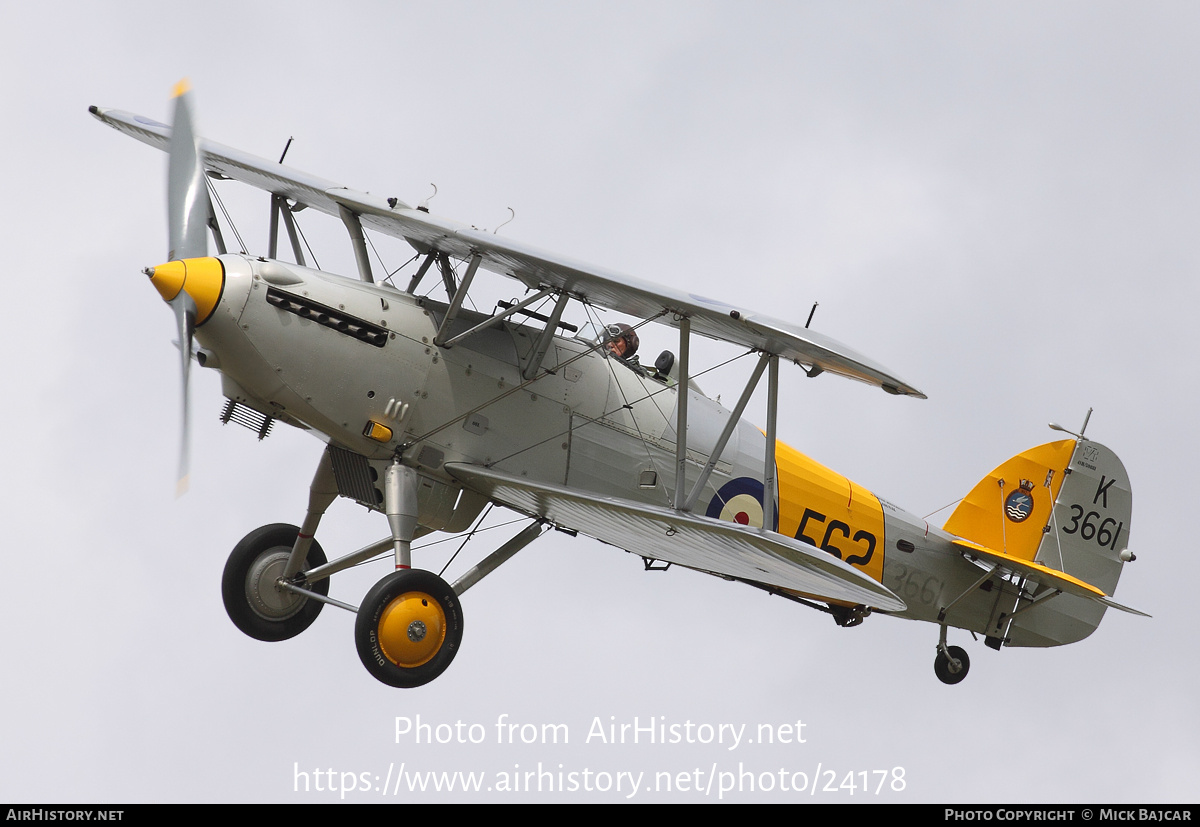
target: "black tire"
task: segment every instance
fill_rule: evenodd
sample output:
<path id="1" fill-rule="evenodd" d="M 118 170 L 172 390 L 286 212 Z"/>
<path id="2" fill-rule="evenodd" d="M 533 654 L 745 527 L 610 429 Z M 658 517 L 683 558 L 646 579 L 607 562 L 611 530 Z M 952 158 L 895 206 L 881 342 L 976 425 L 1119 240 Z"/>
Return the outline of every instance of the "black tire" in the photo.
<path id="1" fill-rule="evenodd" d="M 463 615 L 458 597 L 443 579 L 429 571 L 404 569 L 396 571 L 379 581 L 368 593 L 360 606 L 355 625 L 355 642 L 360 659 L 370 674 L 383 683 L 393 687 L 410 688 L 429 683 L 445 671 L 459 650 L 463 633 Z"/>
<path id="2" fill-rule="evenodd" d="M 277 588 L 274 583 L 283 570 L 299 531 L 296 526 L 285 524 L 272 524 L 263 526 L 249 533 L 236 545 L 226 564 L 222 579 L 222 597 L 228 616 L 237 628 L 254 639 L 271 642 L 286 640 L 299 635 L 315 621 L 324 603 Z M 306 568 L 312 568 L 326 563 L 326 555 L 314 539 L 306 557 Z M 309 590 L 328 595 L 329 579 L 325 578 L 310 586 Z"/>
<path id="3" fill-rule="evenodd" d="M 934 667 L 935 674 L 941 682 L 951 685 L 961 682 L 967 675 L 970 665 L 970 660 L 966 651 L 960 647 L 951 646 L 947 648 L 951 657 L 960 661 L 961 667 L 956 673 L 951 670 L 950 659 L 939 650 L 936 657 Z"/>

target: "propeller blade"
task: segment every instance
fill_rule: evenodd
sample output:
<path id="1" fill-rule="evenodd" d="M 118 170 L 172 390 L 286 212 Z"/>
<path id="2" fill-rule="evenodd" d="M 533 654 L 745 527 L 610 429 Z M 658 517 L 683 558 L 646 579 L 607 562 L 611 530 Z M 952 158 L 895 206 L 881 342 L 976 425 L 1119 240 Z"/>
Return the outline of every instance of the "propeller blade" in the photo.
<path id="1" fill-rule="evenodd" d="M 183 290 L 170 303 L 175 314 L 180 344 L 182 391 L 180 445 L 176 496 L 182 496 L 188 490 L 190 430 L 189 380 L 193 349 L 193 338 L 196 316 L 196 306 L 192 297 Z"/>
<path id="2" fill-rule="evenodd" d="M 168 261 L 207 256 L 206 234 L 209 221 L 209 202 L 203 176 L 203 166 L 191 115 L 190 88 L 185 79 L 175 86 L 175 102 L 172 131 L 169 147 L 167 200 L 168 204 L 169 248 Z"/>
<path id="3" fill-rule="evenodd" d="M 167 193 L 169 244 L 168 261 L 174 261 L 204 257 L 208 255 L 206 235 L 210 221 L 209 197 L 205 188 L 203 166 L 191 113 L 189 84 L 185 80 L 176 85 L 172 133 L 168 149 L 168 182 Z M 188 488 L 190 431 L 189 389 L 190 367 L 194 348 L 193 335 L 196 326 L 197 308 L 192 296 L 181 288 L 177 295 L 169 301 L 175 315 L 180 345 L 182 399 L 179 461 L 176 496 L 181 496 Z"/>

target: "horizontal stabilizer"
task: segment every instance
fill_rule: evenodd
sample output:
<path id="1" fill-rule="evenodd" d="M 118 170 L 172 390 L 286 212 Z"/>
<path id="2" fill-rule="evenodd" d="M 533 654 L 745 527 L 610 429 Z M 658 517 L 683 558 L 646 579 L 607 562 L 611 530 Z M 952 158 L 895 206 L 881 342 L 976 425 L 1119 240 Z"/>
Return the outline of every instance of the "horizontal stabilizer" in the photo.
<path id="1" fill-rule="evenodd" d="M 1031 561 L 1025 560 L 997 551 L 967 540 L 957 539 L 953 543 L 960 548 L 968 559 L 982 559 L 1045 587 L 1065 593 L 1097 602 L 1105 606 L 1140 616 L 1149 617 L 1146 613 L 1120 604 L 1108 597 L 1102 590 L 1068 574 Z"/>
<path id="2" fill-rule="evenodd" d="M 444 469 L 467 487 L 485 495 L 500 505 L 546 520 L 642 556 L 720 575 L 796 591 L 824 600 L 861 604 L 885 611 L 904 611 L 905 603 L 886 587 L 828 553 L 780 534 L 622 499 L 583 495 L 562 487 L 534 481 L 474 465 L 450 463 Z"/>

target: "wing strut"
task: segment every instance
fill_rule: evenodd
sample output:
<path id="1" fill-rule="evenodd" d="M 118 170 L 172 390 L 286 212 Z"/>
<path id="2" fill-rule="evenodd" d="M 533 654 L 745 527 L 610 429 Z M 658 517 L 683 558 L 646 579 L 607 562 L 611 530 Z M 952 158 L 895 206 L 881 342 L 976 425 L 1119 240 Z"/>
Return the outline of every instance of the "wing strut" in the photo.
<path id="1" fill-rule="evenodd" d="M 445 252 L 438 254 L 438 263 L 439 267 L 447 294 L 448 301 L 452 301 L 458 290 L 458 284 L 448 256 Z"/>
<path id="2" fill-rule="evenodd" d="M 288 207 L 286 200 L 281 198 L 281 212 L 293 251 L 296 263 L 301 266 L 307 266 L 303 253 L 292 209 Z"/>
<path id="3" fill-rule="evenodd" d="M 678 368 L 676 467 L 675 510 L 682 512 L 691 511 L 710 476 L 760 379 L 764 370 L 768 368 L 768 385 L 766 443 L 764 455 L 763 531 L 773 531 L 775 524 L 775 506 L 777 483 L 775 463 L 779 374 L 778 354 L 762 352 L 758 363 L 699 477 L 685 499 L 687 439 L 687 403 L 689 392 L 690 319 L 686 316 L 679 319 L 680 341 Z"/>
<path id="4" fill-rule="evenodd" d="M 545 328 L 537 341 L 531 354 L 529 362 L 523 372 L 523 378 L 527 380 L 533 379 L 539 371 L 570 298 L 570 294 L 565 290 L 560 292 L 553 310 L 546 322 Z M 518 304 L 507 309 L 511 312 L 515 312 L 518 308 Z"/>
<path id="5" fill-rule="evenodd" d="M 775 526 L 775 510 L 776 488 L 775 457 L 779 371 L 779 357 L 772 353 L 768 358 L 768 389 L 766 443 L 764 460 L 763 531 L 773 531 Z"/>
<path id="6" fill-rule="evenodd" d="M 733 431 L 740 422 L 744 409 L 757 385 L 768 362 L 776 358 L 771 354 L 763 352 L 743 392 L 731 414 L 701 474 L 680 510 L 691 511 L 716 465 Z M 769 444 L 767 447 L 768 461 L 770 461 L 774 446 Z M 773 412 L 768 418 L 773 418 Z"/>
<path id="7" fill-rule="evenodd" d="M 213 205 L 208 183 L 206 181 L 206 196 L 208 203 L 208 226 L 211 232 L 216 249 L 220 255 L 226 254 L 227 250 L 216 215 Z"/>
<path id="8" fill-rule="evenodd" d="M 522 531 L 465 573 L 452 584 L 452 588 L 456 595 L 461 596 L 464 592 L 477 583 L 546 531 L 550 527 L 545 521 L 537 519 Z"/>
<path id="9" fill-rule="evenodd" d="M 414 275 L 405 291 L 411 295 L 415 294 L 417 288 L 431 266 L 438 257 L 437 251 L 432 251 L 427 254 L 425 259 L 420 266 Z"/>
<path id="10" fill-rule="evenodd" d="M 268 258 L 277 260 L 279 217 L 282 216 L 296 263 L 302 266 L 306 265 L 295 223 L 285 197 L 280 195 L 272 194 L 269 233 Z"/>
<path id="11" fill-rule="evenodd" d="M 440 341 L 441 331 L 439 331 L 439 338 L 435 338 L 435 343 L 440 347 L 447 349 L 481 330 L 488 328 L 522 310 L 529 305 L 542 300 L 552 293 L 551 288 L 544 288 L 535 294 L 495 315 L 489 317 L 475 326 L 444 341 Z M 563 293 L 560 302 L 563 306 L 568 295 Z M 524 378 L 532 378 L 532 374 L 536 372 L 536 367 L 540 365 L 540 358 L 531 375 Z M 468 281 L 464 280 L 462 290 L 466 287 Z M 443 329 L 447 324 L 446 320 L 443 320 Z M 547 328 L 553 333 L 554 326 Z M 448 311 L 446 319 L 450 318 Z"/>
<path id="12" fill-rule="evenodd" d="M 457 316 L 466 297 L 481 260 L 481 255 L 475 254 L 471 259 L 461 284 L 454 290 L 441 325 L 433 341 L 437 347 L 448 347 L 445 337 L 453 321 Z M 443 264 L 443 271 L 444 277 L 449 267 L 448 260 L 444 255 L 441 260 Z"/>
<path id="13" fill-rule="evenodd" d="M 358 214 L 338 202 L 339 214 L 350 235 L 354 251 L 356 263 L 361 281 L 368 283 L 374 283 L 373 276 L 367 252 L 364 233 Z"/>
<path id="14" fill-rule="evenodd" d="M 690 356 L 690 333 L 691 325 L 689 317 L 683 316 L 679 320 L 680 340 L 678 367 L 676 441 L 675 510 L 680 511 L 686 510 L 684 496 L 686 472 L 687 421 L 687 410 L 690 388 L 689 360 Z"/>

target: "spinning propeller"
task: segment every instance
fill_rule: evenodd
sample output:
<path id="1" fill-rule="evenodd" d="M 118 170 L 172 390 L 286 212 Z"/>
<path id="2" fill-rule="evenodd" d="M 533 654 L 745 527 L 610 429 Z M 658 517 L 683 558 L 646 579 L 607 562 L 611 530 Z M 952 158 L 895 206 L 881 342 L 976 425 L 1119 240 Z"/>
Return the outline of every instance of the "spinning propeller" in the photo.
<path id="1" fill-rule="evenodd" d="M 205 321 L 217 304 L 223 283 L 223 267 L 218 259 L 207 257 L 207 243 L 205 235 L 209 221 L 209 205 L 203 177 L 203 166 L 192 121 L 187 81 L 181 81 L 174 89 L 175 103 L 172 132 L 169 145 L 167 202 L 169 233 L 168 263 L 145 270 L 155 288 L 174 311 L 180 345 L 182 388 L 181 430 L 177 495 L 185 493 L 188 483 L 189 409 L 189 378 L 193 349 L 193 335 L 197 326 Z"/>

